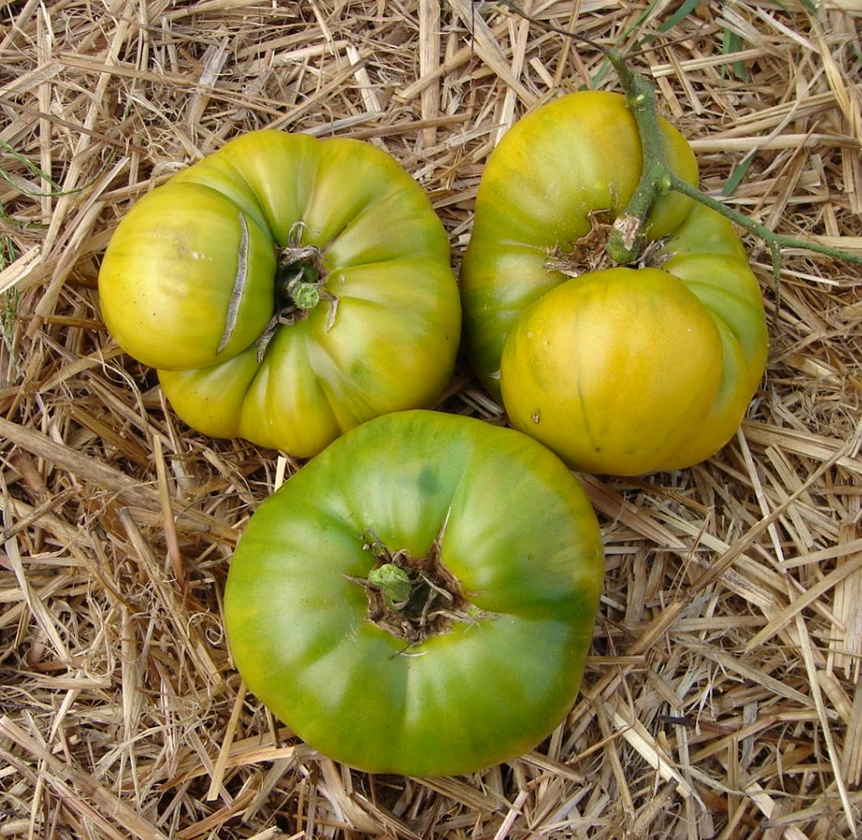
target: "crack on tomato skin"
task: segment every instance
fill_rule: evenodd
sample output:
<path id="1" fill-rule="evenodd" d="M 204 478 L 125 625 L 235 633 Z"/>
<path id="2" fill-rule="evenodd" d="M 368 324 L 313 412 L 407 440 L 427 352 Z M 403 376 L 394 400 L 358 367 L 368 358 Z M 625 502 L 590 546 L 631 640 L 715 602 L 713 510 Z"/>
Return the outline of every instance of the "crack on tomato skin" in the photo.
<path id="1" fill-rule="evenodd" d="M 459 582 L 440 560 L 440 535 L 434 540 L 426 557 L 416 558 L 404 549 L 391 552 L 372 531 L 365 531 L 360 537 L 364 540 L 363 549 L 371 552 L 376 561 L 367 578 L 345 575 L 347 579 L 363 587 L 368 600 L 367 620 L 405 642 L 405 647 L 397 653 L 406 656 L 410 648 L 420 645 L 429 638 L 450 632 L 454 623 L 477 625 L 480 620 L 494 618 L 493 614 L 480 610 L 464 596 Z"/>
<path id="2" fill-rule="evenodd" d="M 247 281 L 248 273 L 249 235 L 248 223 L 244 214 L 240 212 L 238 216 L 240 224 L 240 242 L 238 247 L 237 268 L 227 310 L 225 327 L 215 354 L 220 355 L 230 340 L 235 331 L 240 305 Z"/>

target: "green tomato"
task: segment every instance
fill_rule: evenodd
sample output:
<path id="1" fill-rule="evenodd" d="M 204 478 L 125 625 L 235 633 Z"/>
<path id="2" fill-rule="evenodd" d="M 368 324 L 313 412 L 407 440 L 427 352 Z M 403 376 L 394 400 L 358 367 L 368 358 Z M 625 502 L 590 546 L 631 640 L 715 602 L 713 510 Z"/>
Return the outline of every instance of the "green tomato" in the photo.
<path id="1" fill-rule="evenodd" d="M 464 417 L 419 410 L 386 415 L 346 433 L 294 475 L 252 515 L 233 558 L 225 591 L 225 621 L 233 660 L 249 688 L 300 737 L 333 759 L 369 772 L 424 776 L 467 773 L 510 759 L 535 747 L 563 720 L 576 697 L 591 640 L 603 575 L 603 555 L 598 523 L 580 483 L 554 454 L 524 434 Z"/>
<path id="2" fill-rule="evenodd" d="M 686 467 L 710 457 L 733 436 L 759 383 L 766 364 L 768 340 L 761 292 L 732 225 L 717 213 L 674 192 L 659 196 L 647 220 L 646 235 L 651 243 L 652 267 L 598 268 L 602 230 L 624 210 L 641 176 L 642 156 L 636 124 L 621 95 L 602 92 L 583 92 L 568 95 L 534 111 L 509 130 L 488 160 L 477 198 L 474 229 L 461 269 L 466 351 L 477 373 L 492 395 L 502 400 L 512 425 L 544 442 L 574 468 L 597 473 L 631 475 Z M 662 120 L 668 158 L 676 174 L 692 185 L 697 183 L 697 166 L 691 149 L 676 129 Z"/>
<path id="3" fill-rule="evenodd" d="M 346 139 L 319 139 L 264 129 L 239 137 L 142 198 L 121 221 L 108 246 L 98 277 L 103 320 L 121 347 L 138 360 L 157 369 L 164 392 L 179 416 L 193 428 L 215 437 L 241 437 L 303 457 L 313 455 L 344 431 L 385 412 L 433 405 L 450 380 L 459 341 L 460 307 L 446 232 L 421 189 L 391 157 L 367 143 Z"/>

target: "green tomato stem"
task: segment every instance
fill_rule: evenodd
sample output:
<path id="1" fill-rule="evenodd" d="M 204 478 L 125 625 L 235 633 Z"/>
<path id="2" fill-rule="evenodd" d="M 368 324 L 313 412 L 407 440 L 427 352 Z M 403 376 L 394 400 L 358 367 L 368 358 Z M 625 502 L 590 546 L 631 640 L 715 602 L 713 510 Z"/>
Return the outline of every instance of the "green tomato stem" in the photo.
<path id="1" fill-rule="evenodd" d="M 317 283 L 307 282 L 300 282 L 290 291 L 290 297 L 297 308 L 303 310 L 309 310 L 314 308 L 320 301 L 320 291 Z"/>
<path id="2" fill-rule="evenodd" d="M 664 139 L 659 122 L 654 84 L 644 76 L 633 73 L 620 55 L 612 50 L 608 54 L 608 59 L 618 72 L 625 91 L 627 104 L 635 119 L 642 146 L 643 168 L 637 187 L 624 212 L 615 222 L 607 244 L 607 253 L 611 260 L 617 264 L 628 265 L 640 259 L 645 243 L 645 222 L 656 199 L 660 194 L 666 193 L 672 183 L 673 175 L 668 162 Z"/>
<path id="3" fill-rule="evenodd" d="M 712 198 L 678 178 L 670 169 L 658 120 L 654 85 L 648 78 L 631 70 L 622 54 L 575 33 L 553 26 L 526 13 L 512 0 L 501 0 L 513 12 L 544 30 L 558 33 L 576 42 L 585 43 L 604 53 L 618 75 L 629 105 L 636 120 L 643 150 L 644 166 L 641 179 L 629 204 L 615 226 L 608 243 L 608 254 L 616 263 L 629 264 L 638 260 L 643 243 L 643 225 L 656 197 L 670 190 L 677 191 L 717 211 L 740 227 L 764 241 L 770 251 L 776 287 L 780 276 L 781 250 L 787 248 L 795 248 L 817 253 L 862 267 L 862 256 L 815 242 L 777 234 L 755 221 Z"/>
<path id="4" fill-rule="evenodd" d="M 367 579 L 369 583 L 380 589 L 387 607 L 395 611 L 400 611 L 404 608 L 412 593 L 414 586 L 411 579 L 406 571 L 394 563 L 387 563 L 370 571 Z"/>
<path id="5" fill-rule="evenodd" d="M 484 611 L 469 602 L 462 594 L 457 580 L 441 562 L 439 541 L 435 540 L 425 558 L 413 558 L 404 550 L 391 552 L 369 531 L 370 540 L 363 548 L 371 551 L 379 564 L 370 570 L 367 578 L 345 577 L 364 587 L 368 601 L 368 620 L 376 626 L 390 633 L 410 647 L 421 643 L 428 638 L 449 632 L 453 623 L 475 624 L 481 620 L 492 620 L 496 615 Z"/>
<path id="6" fill-rule="evenodd" d="M 832 257 L 856 265 L 862 266 L 862 255 L 857 255 L 815 242 L 777 234 L 761 224 L 695 188 L 674 175 L 671 175 L 670 189 L 688 196 L 714 210 L 763 240 L 772 251 L 776 248 L 798 248 Z"/>
<path id="7" fill-rule="evenodd" d="M 626 96 L 627 103 L 635 118 L 642 146 L 644 163 L 641 178 L 626 209 L 616 222 L 607 246 L 610 258 L 621 264 L 629 264 L 639 259 L 643 246 L 643 227 L 648 214 L 657 196 L 673 190 L 709 207 L 744 229 L 762 239 L 770 250 L 774 281 L 779 288 L 781 250 L 785 248 L 797 248 L 824 255 L 856 265 L 862 265 L 862 256 L 818 243 L 777 234 L 761 224 L 702 192 L 677 176 L 668 163 L 664 139 L 659 126 L 654 84 L 644 76 L 632 72 L 621 55 L 610 49 L 608 59 L 617 71 Z"/>

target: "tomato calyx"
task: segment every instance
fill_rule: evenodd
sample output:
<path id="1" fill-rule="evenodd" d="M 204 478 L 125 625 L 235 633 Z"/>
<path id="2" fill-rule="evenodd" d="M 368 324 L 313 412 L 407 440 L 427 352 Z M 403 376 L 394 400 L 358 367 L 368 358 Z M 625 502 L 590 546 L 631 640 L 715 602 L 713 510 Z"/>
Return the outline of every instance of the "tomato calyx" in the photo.
<path id="1" fill-rule="evenodd" d="M 330 314 L 327 329 L 331 328 L 336 313 L 338 298 L 325 288 L 327 273 L 323 260 L 323 252 L 315 245 L 289 245 L 277 251 L 277 267 L 275 279 L 275 314 L 278 318 L 278 323 L 289 324 L 304 319 L 323 299 L 331 304 Z"/>
<path id="2" fill-rule="evenodd" d="M 330 305 L 326 325 L 326 332 L 331 329 L 335 322 L 339 298 L 325 287 L 328 274 L 323 257 L 323 251 L 316 245 L 302 245 L 301 240 L 305 224 L 300 221 L 295 224 L 290 232 L 287 245 L 276 250 L 277 262 L 274 295 L 274 313 L 257 342 L 257 361 L 262 361 L 268 346 L 279 327 L 291 325 L 307 318 L 309 313 L 323 300 Z"/>
<path id="3" fill-rule="evenodd" d="M 346 578 L 364 587 L 368 601 L 367 620 L 405 642 L 405 649 L 420 644 L 429 638 L 449 632 L 454 623 L 476 624 L 480 619 L 493 618 L 491 614 L 480 610 L 464 596 L 457 578 L 445 567 L 440 558 L 440 539 L 436 538 L 425 558 L 416 558 L 404 549 L 392 552 L 373 533 L 363 548 L 372 552 L 376 562 L 366 578 L 347 575 Z"/>
<path id="4" fill-rule="evenodd" d="M 610 212 L 606 210 L 590 211 L 588 217 L 591 226 L 589 232 L 572 243 L 570 250 L 565 250 L 559 245 L 549 250 L 544 265 L 545 270 L 549 272 L 559 272 L 569 277 L 575 277 L 613 267 L 617 264 L 609 252 L 609 240 L 620 231 L 620 218 L 612 223 Z M 635 267 L 659 267 L 672 255 L 660 252 L 664 244 L 664 239 L 649 242 L 641 251 Z"/>
<path id="5" fill-rule="evenodd" d="M 606 250 L 608 239 L 613 228 L 608 210 L 589 211 L 590 231 L 571 244 L 571 250 L 564 251 L 559 244 L 549 251 L 544 266 L 548 272 L 558 271 L 570 277 L 576 277 L 588 272 L 597 271 L 610 266 Z"/>
<path id="6" fill-rule="evenodd" d="M 327 332 L 333 327 L 337 311 L 339 297 L 325 289 L 327 274 L 321 249 L 314 245 L 302 245 L 301 240 L 305 224 L 300 220 L 290 229 L 287 246 L 276 249 L 277 267 L 274 282 L 274 312 L 257 341 L 257 360 L 261 362 L 272 339 L 280 326 L 288 326 L 305 319 L 321 300 L 328 302 L 330 306 L 326 327 Z M 249 229 L 245 214 L 239 213 L 240 237 L 237 256 L 237 267 L 228 307 L 224 331 L 216 351 L 216 356 L 225 349 L 234 333 L 245 288 L 248 280 L 249 262 Z"/>

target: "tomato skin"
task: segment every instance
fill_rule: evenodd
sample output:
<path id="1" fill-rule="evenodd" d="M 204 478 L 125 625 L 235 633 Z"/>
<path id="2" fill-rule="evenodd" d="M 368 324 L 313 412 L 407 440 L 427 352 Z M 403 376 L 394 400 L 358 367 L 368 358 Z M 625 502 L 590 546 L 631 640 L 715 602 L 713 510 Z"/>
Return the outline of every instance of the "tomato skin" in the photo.
<path id="1" fill-rule="evenodd" d="M 643 473 L 679 448 L 679 438 L 688 439 L 692 416 L 704 418 L 712 402 L 711 394 L 720 381 L 721 338 L 715 325 L 692 292 L 657 269 L 614 268 L 572 279 L 543 296 L 520 317 L 506 339 L 502 360 L 502 394 L 512 425 L 530 434 L 535 429 L 546 444 L 586 471 Z M 558 317 L 560 310 L 574 313 L 569 320 Z"/>
<path id="2" fill-rule="evenodd" d="M 527 116 L 508 131 L 488 160 L 477 198 L 474 230 L 460 270 L 466 349 L 472 365 L 490 394 L 502 400 L 513 425 L 547 444 L 574 468 L 597 473 L 632 475 L 689 466 L 712 455 L 733 436 L 765 369 L 768 339 L 761 293 L 732 225 L 715 212 L 673 192 L 659 197 L 646 223 L 647 240 L 661 240 L 657 268 L 586 270 L 572 279 L 548 260 L 553 251 L 567 251 L 592 229 L 591 213 L 607 212 L 611 220 L 623 211 L 641 175 L 642 160 L 636 125 L 621 96 L 601 91 L 566 95 Z M 697 167 L 691 148 L 674 128 L 662 121 L 671 167 L 688 183 L 697 184 Z"/>
<path id="3" fill-rule="evenodd" d="M 383 412 L 433 405 L 451 378 L 460 337 L 460 306 L 446 232 L 421 189 L 392 158 L 367 143 L 346 139 L 326 139 L 267 130 L 242 135 L 142 198 L 121 221 L 105 254 L 99 277 L 101 312 L 112 335 L 131 356 L 158 369 L 163 390 L 178 415 L 196 430 L 217 437 L 240 436 L 303 458 L 315 454 L 341 432 Z M 261 360 L 257 359 L 262 336 L 277 309 L 277 251 L 291 245 L 317 250 L 323 299 L 303 317 L 276 328 Z M 239 275 L 245 278 L 232 328 L 230 306 Z"/>
<path id="4" fill-rule="evenodd" d="M 469 418 L 428 411 L 411 411 L 383 416 L 345 434 L 305 466 L 255 511 L 232 560 L 225 595 L 225 621 L 233 659 L 250 689 L 298 735 L 330 757 L 365 771 L 419 776 L 467 773 L 513 758 L 536 746 L 559 724 L 575 700 L 591 638 L 604 573 L 601 539 L 594 513 L 578 481 L 552 453 L 525 435 Z M 376 561 L 367 546 L 370 533 L 390 549 L 422 558 L 438 540 L 442 564 L 460 581 L 463 593 L 483 614 L 473 622 L 457 623 L 406 651 L 405 642 L 368 619 L 368 597 L 354 578 L 366 578 Z"/>

